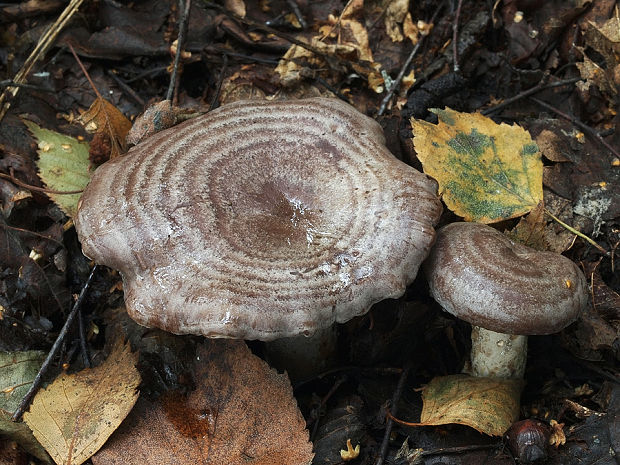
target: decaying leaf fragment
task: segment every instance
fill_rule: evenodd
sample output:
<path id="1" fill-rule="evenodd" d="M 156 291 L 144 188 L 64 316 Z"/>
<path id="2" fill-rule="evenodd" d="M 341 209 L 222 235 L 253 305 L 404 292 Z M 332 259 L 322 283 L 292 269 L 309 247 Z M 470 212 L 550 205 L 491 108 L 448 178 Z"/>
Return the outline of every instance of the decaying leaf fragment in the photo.
<path id="1" fill-rule="evenodd" d="M 584 35 L 586 45 L 595 50 L 605 61 L 600 64 L 587 57 L 585 48 L 579 47 L 583 54 L 583 62 L 576 63 L 581 75 L 587 81 L 575 84 L 586 92 L 592 84 L 597 85 L 602 92 L 614 103 L 618 103 L 618 77 L 620 73 L 620 8 L 616 5 L 613 17 L 598 24 L 590 21 Z"/>
<path id="2" fill-rule="evenodd" d="M 536 207 L 543 197 L 542 186 L 542 163 L 539 150 L 528 132 L 517 125 L 497 124 L 490 119 L 478 113 L 462 113 L 446 108 L 445 110 L 431 109 L 440 118 L 437 125 L 412 118 L 413 140 L 415 149 L 426 173 L 439 181 L 439 191 L 448 208 L 468 221 L 491 223 L 523 215 Z"/>
<path id="3" fill-rule="evenodd" d="M 130 411 L 138 397 L 137 388 L 141 378 L 135 366 L 138 355 L 131 352 L 129 345 L 119 343 L 102 365 L 70 375 L 62 374 L 51 384 L 34 397 L 30 410 L 24 414 L 24 420 L 32 430 L 37 439 L 52 457 L 57 464 L 79 465 L 88 459 L 101 447 Z"/>
<path id="4" fill-rule="evenodd" d="M 84 190 L 90 179 L 88 152 L 89 148 L 87 143 L 79 141 L 72 137 L 60 134 L 54 131 L 44 129 L 32 122 L 24 120 L 24 122 L 37 141 L 39 158 L 37 164 L 40 178 L 49 189 L 63 192 Z M 62 194 L 48 193 L 49 197 L 70 217 L 74 217 L 81 194 Z"/>
<path id="5" fill-rule="evenodd" d="M 330 14 L 328 20 L 329 24 L 320 28 L 321 35 L 312 38 L 310 44 L 314 50 L 322 52 L 320 56 L 303 47 L 293 44 L 285 54 L 275 70 L 279 74 L 282 85 L 286 87 L 294 85 L 306 76 L 307 68 L 318 69 L 327 69 L 331 67 L 341 68 L 344 61 L 359 74 L 365 76 L 371 89 L 378 93 L 383 92 L 384 84 L 380 71 L 381 64 L 374 62 L 369 42 L 368 33 L 360 18 L 363 13 L 364 0 L 353 0 L 348 2 L 338 19 Z M 334 57 L 333 61 L 327 57 Z"/>
<path id="6" fill-rule="evenodd" d="M 131 128 L 131 122 L 110 102 L 98 96 L 88 110 L 81 114 L 78 120 L 88 132 L 104 135 L 110 142 L 111 151 L 110 158 L 112 159 L 120 155 L 126 151 L 126 146 L 125 142 L 127 134 Z"/>
<path id="7" fill-rule="evenodd" d="M 303 465 L 311 463 L 313 455 L 303 417 L 299 411 L 286 375 L 279 374 L 260 359 L 252 354 L 243 341 L 220 339 L 207 340 L 198 350 L 194 370 L 196 390 L 185 396 L 180 393 L 170 393 L 154 403 L 141 399 L 126 421 L 99 453 L 93 457 L 93 465 L 142 465 L 146 463 L 153 465 L 200 463 L 206 465 Z"/>
<path id="8" fill-rule="evenodd" d="M 469 426 L 485 434 L 493 436 L 501 436 L 519 416 L 519 400 L 523 380 L 476 377 L 464 375 L 451 375 L 435 378 L 425 387 L 422 395 L 423 403 L 420 426 L 438 425 L 454 423 Z"/>
<path id="9" fill-rule="evenodd" d="M 520 219 L 518 224 L 511 230 L 504 233 L 517 242 L 533 248 L 537 250 L 549 250 L 550 248 L 545 236 L 546 232 L 546 223 L 544 220 L 544 206 L 542 201 L 539 205 L 526 216 Z"/>
<path id="10" fill-rule="evenodd" d="M 401 42 L 404 38 L 401 30 L 401 26 L 407 16 L 409 9 L 409 0 L 390 0 L 386 6 L 386 9 L 384 21 L 387 33 L 393 42 Z M 410 15 L 408 20 L 411 21 Z"/>

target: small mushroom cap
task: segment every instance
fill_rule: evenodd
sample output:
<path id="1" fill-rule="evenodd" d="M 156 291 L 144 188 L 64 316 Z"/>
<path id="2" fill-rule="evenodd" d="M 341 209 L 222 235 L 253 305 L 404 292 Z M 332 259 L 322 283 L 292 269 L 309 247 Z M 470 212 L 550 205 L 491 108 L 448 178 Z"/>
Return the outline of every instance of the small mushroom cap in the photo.
<path id="1" fill-rule="evenodd" d="M 434 240 L 434 227 L 442 210 L 433 181 L 395 158 L 386 148 L 379 124 L 337 99 L 316 99 L 271 102 L 257 101 L 236 102 L 152 136 L 122 156 L 99 167 L 83 195 L 75 222 L 85 255 L 122 273 L 127 311 L 140 324 L 182 334 L 269 340 L 311 332 L 364 313 L 377 301 L 400 296 L 415 277 Z"/>
<path id="2" fill-rule="evenodd" d="M 520 335 L 540 335 L 558 332 L 576 320 L 587 303 L 588 295 L 585 277 L 575 263 L 560 254 L 536 250 L 521 244 L 513 242 L 510 238 L 489 226 L 475 223 L 453 223 L 438 229 L 436 243 L 424 266 L 432 296 L 446 311 L 472 324 L 495 332 Z"/>

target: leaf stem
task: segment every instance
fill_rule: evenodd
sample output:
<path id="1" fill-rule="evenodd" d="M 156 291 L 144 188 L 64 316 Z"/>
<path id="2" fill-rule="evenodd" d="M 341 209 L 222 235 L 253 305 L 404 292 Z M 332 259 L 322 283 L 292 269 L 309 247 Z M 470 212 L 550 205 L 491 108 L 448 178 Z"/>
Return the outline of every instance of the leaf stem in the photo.
<path id="1" fill-rule="evenodd" d="M 609 257 L 610 253 L 592 239 L 569 225 L 565 223 L 555 216 L 548 210 L 545 207 L 544 212 L 554 220 L 566 229 L 572 233 L 580 237 L 592 245 L 604 254 Z"/>

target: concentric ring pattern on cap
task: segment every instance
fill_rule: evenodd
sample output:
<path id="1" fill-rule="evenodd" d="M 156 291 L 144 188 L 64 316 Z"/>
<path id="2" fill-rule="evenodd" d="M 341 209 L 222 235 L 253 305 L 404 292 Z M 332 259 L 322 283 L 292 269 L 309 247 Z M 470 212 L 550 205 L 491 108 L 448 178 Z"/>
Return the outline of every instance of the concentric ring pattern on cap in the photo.
<path id="1" fill-rule="evenodd" d="M 432 296 L 446 311 L 474 325 L 496 332 L 515 335 L 544 335 L 558 332 L 576 320 L 587 303 L 588 295 L 586 279 L 576 264 L 569 259 L 557 253 L 537 250 L 513 241 L 507 236 L 485 224 L 456 222 L 443 227 L 437 231 L 437 242 L 424 266 Z"/>
<path id="2" fill-rule="evenodd" d="M 125 155 L 98 167 L 81 200 L 75 224 L 86 256 L 122 272 L 127 312 L 140 324 L 182 334 L 267 340 L 304 333 L 365 313 L 375 301 L 400 296 L 414 278 L 434 239 L 434 228 L 441 211 L 435 184 L 416 170 L 396 159 L 386 148 L 379 124 L 337 99 L 316 99 L 272 102 L 244 101 L 231 104 L 152 136 Z"/>

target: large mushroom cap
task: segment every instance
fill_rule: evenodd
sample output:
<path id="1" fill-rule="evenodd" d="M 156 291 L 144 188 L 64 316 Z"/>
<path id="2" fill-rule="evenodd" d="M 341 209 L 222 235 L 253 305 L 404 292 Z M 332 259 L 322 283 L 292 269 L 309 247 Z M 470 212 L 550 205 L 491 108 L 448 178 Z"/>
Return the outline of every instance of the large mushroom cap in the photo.
<path id="1" fill-rule="evenodd" d="M 572 261 L 558 253 L 539 251 L 512 241 L 509 237 L 486 225 L 474 223 L 452 223 L 438 230 L 436 244 L 424 265 L 433 297 L 446 311 L 474 325 L 499 333 L 525 335 L 554 334 L 575 321 L 587 302 L 587 287 L 584 275 Z"/>
<path id="2" fill-rule="evenodd" d="M 139 323 L 182 334 L 269 340 L 304 333 L 365 313 L 375 301 L 400 296 L 414 278 L 434 239 L 434 228 L 441 211 L 433 181 L 397 159 L 386 149 L 380 125 L 339 100 L 319 98 L 295 101 L 265 102 L 236 102 L 148 138 L 124 155 L 99 167 L 83 195 L 75 223 L 85 254 L 98 262 L 119 270 L 123 276 L 126 304 L 130 315 Z"/>

